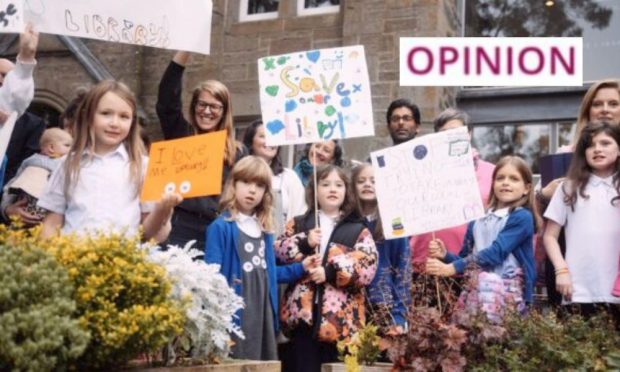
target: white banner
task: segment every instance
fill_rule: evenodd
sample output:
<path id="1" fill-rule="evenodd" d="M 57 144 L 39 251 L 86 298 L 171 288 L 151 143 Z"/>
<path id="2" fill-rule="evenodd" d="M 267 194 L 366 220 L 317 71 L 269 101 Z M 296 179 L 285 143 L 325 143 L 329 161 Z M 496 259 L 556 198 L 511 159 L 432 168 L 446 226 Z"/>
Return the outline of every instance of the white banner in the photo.
<path id="1" fill-rule="evenodd" d="M 212 0 L 184 0 L 180 1 L 154 0 L 25 0 L 25 20 L 32 22 L 38 32 L 87 38 L 122 43 L 196 52 L 209 55 L 211 30 Z"/>
<path id="2" fill-rule="evenodd" d="M 515 37 L 485 38 L 480 37 L 404 38 L 400 39 L 400 86 L 583 86 L 583 42 L 581 37 L 568 37 L 554 38 L 532 37 L 519 38 Z"/>
<path id="3" fill-rule="evenodd" d="M 0 33 L 21 33 L 24 29 L 24 4 L 23 0 L 0 0 Z"/>
<path id="4" fill-rule="evenodd" d="M 326 140 L 374 135 L 372 103 L 369 78 L 363 46 L 346 47 L 298 52 L 285 55 L 265 57 L 258 60 L 258 69 L 261 109 L 266 131 L 266 140 L 269 145 L 280 145 L 319 142 Z"/>
<path id="5" fill-rule="evenodd" d="M 371 153 L 379 210 L 382 220 L 384 233 L 387 239 L 420 234 L 459 225 L 484 216 L 484 211 L 474 167 L 469 135 L 466 128 L 464 127 L 424 136 L 393 147 Z"/>

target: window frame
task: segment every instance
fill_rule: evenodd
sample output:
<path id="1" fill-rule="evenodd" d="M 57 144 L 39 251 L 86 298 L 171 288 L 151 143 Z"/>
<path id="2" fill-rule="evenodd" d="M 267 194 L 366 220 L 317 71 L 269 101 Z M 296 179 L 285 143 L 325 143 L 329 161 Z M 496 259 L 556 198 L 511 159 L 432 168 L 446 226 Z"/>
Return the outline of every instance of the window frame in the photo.
<path id="1" fill-rule="evenodd" d="M 297 0 L 297 16 L 308 16 L 328 14 L 334 14 L 340 12 L 341 4 L 322 7 L 310 8 L 305 8 L 305 0 Z"/>
<path id="2" fill-rule="evenodd" d="M 247 22 L 278 19 L 279 15 L 280 5 L 278 2 L 278 10 L 269 12 L 253 14 L 248 14 L 248 10 L 249 0 L 240 0 L 239 17 L 239 22 Z"/>

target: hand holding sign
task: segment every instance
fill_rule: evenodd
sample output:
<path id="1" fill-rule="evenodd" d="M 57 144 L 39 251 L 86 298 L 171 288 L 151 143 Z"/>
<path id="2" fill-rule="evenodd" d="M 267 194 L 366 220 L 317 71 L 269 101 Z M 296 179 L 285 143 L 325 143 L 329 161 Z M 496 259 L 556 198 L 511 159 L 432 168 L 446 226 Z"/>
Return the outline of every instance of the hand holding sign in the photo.
<path id="1" fill-rule="evenodd" d="M 223 160 L 226 131 L 218 131 L 216 132 L 173 140 L 152 143 L 147 173 L 141 197 L 143 201 L 159 200 L 163 192 L 168 194 L 177 192 L 185 198 L 210 195 L 218 195 L 221 191 L 221 183 L 223 168 Z"/>

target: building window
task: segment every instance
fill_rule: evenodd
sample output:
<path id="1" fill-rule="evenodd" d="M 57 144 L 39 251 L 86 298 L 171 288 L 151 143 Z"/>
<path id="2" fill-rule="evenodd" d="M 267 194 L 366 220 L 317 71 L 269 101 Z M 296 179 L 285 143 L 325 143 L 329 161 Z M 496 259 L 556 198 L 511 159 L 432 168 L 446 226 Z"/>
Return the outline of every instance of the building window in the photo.
<path id="1" fill-rule="evenodd" d="M 314 15 L 330 13 L 337 13 L 340 8 L 340 0 L 297 0 L 297 13 L 299 16 L 308 15 Z"/>
<path id="2" fill-rule="evenodd" d="M 545 1 L 541 0 L 498 1 L 488 0 L 465 0 L 464 9 L 465 18 L 464 27 L 464 36 L 469 37 L 487 36 L 496 37 L 583 37 L 584 47 L 584 81 L 592 81 L 620 75 L 620 66 L 617 62 L 620 58 L 620 3 L 616 0 Z"/>
<path id="3" fill-rule="evenodd" d="M 279 0 L 240 0 L 240 22 L 274 19 L 278 17 L 278 10 Z"/>
<path id="4" fill-rule="evenodd" d="M 567 145 L 571 142 L 574 124 L 570 122 L 555 122 L 553 123 L 513 124 L 476 126 L 473 131 L 473 143 L 484 160 L 495 163 L 503 156 L 514 155 L 524 158 L 531 168 L 533 173 L 539 173 L 539 158 L 546 155 L 556 153 L 560 147 Z"/>

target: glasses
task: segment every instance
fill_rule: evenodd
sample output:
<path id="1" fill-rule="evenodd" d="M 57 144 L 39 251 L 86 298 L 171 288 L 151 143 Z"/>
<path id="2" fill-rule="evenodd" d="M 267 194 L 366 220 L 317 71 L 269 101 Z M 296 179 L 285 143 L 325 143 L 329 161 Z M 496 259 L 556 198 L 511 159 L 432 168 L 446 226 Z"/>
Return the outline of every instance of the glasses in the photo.
<path id="1" fill-rule="evenodd" d="M 406 115 L 400 116 L 396 115 L 392 115 L 390 118 L 390 123 L 396 124 L 400 122 L 402 120 L 406 122 L 410 122 L 414 120 L 414 118 L 410 115 Z"/>
<path id="2" fill-rule="evenodd" d="M 224 106 L 220 104 L 212 104 L 202 101 L 198 101 L 196 105 L 196 108 L 201 111 L 205 111 L 208 107 L 212 113 L 217 113 L 215 114 L 222 112 Z"/>

